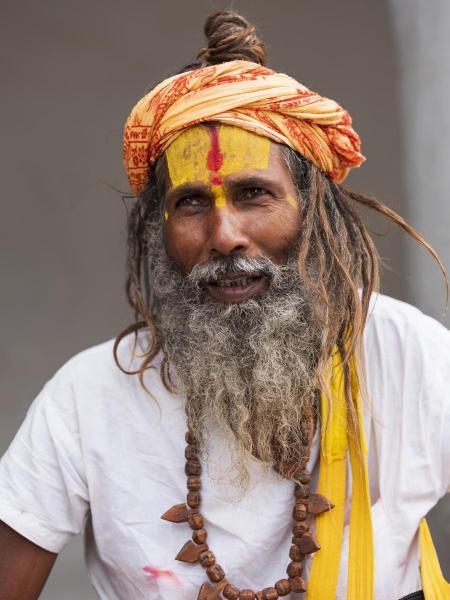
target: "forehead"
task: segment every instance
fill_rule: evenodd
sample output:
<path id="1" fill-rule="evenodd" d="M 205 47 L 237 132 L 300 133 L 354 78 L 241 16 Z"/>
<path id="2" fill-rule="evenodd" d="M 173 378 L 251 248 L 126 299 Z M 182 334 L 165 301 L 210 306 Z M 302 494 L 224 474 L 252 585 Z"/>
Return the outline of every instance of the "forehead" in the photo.
<path id="1" fill-rule="evenodd" d="M 219 124 L 209 124 L 191 127 L 182 132 L 171 144 L 166 152 L 166 158 L 168 170 L 172 186 L 176 187 L 182 183 L 207 182 L 218 184 L 222 177 L 239 173 L 268 169 L 272 143 L 269 139 L 252 133 L 239 127 Z"/>

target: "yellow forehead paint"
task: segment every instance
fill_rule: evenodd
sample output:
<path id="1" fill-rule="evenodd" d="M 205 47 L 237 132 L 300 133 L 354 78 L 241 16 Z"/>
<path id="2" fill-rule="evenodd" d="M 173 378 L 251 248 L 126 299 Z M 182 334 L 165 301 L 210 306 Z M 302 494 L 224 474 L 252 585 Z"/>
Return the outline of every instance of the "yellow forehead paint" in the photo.
<path id="1" fill-rule="evenodd" d="M 172 143 L 166 152 L 167 163 L 172 186 L 177 187 L 184 184 L 204 183 L 212 187 L 216 207 L 220 208 L 226 206 L 226 193 L 224 185 L 224 177 L 239 172 L 246 171 L 263 170 L 268 168 L 270 151 L 270 139 L 255 134 L 238 127 L 224 125 L 193 126 L 182 132 Z"/>

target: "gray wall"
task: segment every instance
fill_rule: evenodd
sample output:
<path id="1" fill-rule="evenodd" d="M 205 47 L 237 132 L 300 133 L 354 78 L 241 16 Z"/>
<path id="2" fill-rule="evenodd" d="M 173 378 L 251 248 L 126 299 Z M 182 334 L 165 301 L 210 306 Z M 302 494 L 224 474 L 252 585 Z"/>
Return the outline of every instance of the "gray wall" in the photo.
<path id="1" fill-rule="evenodd" d="M 401 159 L 405 175 L 405 185 L 408 201 L 405 207 L 405 215 L 432 243 L 447 267 L 450 268 L 450 113 L 448 105 L 450 89 L 450 3 L 446 0 L 435 0 L 425 3 L 420 0 L 390 0 L 390 12 L 394 35 L 399 78 L 398 84 L 402 109 L 401 132 L 403 150 Z M 438 269 L 432 266 L 427 255 L 411 242 L 405 254 L 409 297 L 425 311 L 439 318 L 448 328 L 450 324 L 449 313 L 443 314 L 442 291 L 442 277 Z M 450 580 L 450 497 L 446 497 L 430 515 L 430 525 L 445 566 L 446 575 Z"/>
<path id="2" fill-rule="evenodd" d="M 138 1 L 17 1 L 3 5 L 0 35 L 1 52 L 2 209 L 0 262 L 2 289 L 0 297 L 2 344 L 0 350 L 3 390 L 0 431 L 0 452 L 6 449 L 30 402 L 53 372 L 75 352 L 111 337 L 131 320 L 124 298 L 124 211 L 119 190 L 127 190 L 121 162 L 121 136 L 123 123 L 133 103 L 151 86 L 189 61 L 202 44 L 202 24 L 208 11 L 231 4 L 224 2 Z M 272 65 L 343 104 L 351 112 L 369 161 L 348 179 L 349 186 L 378 197 L 419 225 L 420 215 L 407 204 L 407 194 L 411 189 L 409 156 L 402 126 L 404 90 L 399 83 L 406 68 L 395 41 L 388 2 L 362 2 L 355 0 L 301 2 L 288 0 L 279 3 L 243 0 L 232 4 L 257 23 L 268 45 Z M 376 238 L 386 266 L 382 291 L 416 303 L 439 317 L 443 300 L 433 291 L 434 303 L 428 303 L 429 289 L 421 284 L 424 272 L 436 270 L 430 258 L 416 264 L 410 260 L 412 246 L 391 226 L 373 218 L 372 227 L 383 234 Z M 82 570 L 80 543 L 65 549 L 42 596 L 46 600 L 94 599 Z M 447 232 L 436 227 L 440 217 L 439 207 L 429 215 L 426 230 L 429 240 L 449 253 Z M 450 558 L 440 539 L 440 555 Z"/>
<path id="3" fill-rule="evenodd" d="M 405 175 L 405 188 L 407 192 L 406 216 L 431 241 L 448 267 L 450 267 L 450 145 L 450 115 L 448 99 L 450 95 L 450 2 L 446 0 L 435 0 L 425 3 L 421 0 L 390 0 L 390 10 L 394 33 L 399 78 L 398 83 L 402 113 L 400 127 L 403 149 L 401 160 Z M 426 312 L 441 316 L 441 320 L 449 327 L 450 323 L 449 315 L 442 316 L 442 278 L 438 269 L 431 267 L 427 254 L 421 251 L 412 243 L 405 259 L 410 273 L 409 288 L 411 296 Z"/>

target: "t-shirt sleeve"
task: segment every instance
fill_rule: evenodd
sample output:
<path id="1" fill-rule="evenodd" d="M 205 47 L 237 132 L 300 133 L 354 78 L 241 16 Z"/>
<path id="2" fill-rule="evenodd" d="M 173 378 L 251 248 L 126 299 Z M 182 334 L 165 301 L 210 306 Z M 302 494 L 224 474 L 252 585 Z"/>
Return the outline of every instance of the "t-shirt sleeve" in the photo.
<path id="1" fill-rule="evenodd" d="M 70 374 L 70 362 L 49 381 L 32 404 L 23 423 L 6 453 L 0 461 L 0 519 L 26 538 L 49 551 L 58 553 L 71 538 L 83 531 L 89 505 L 74 390 Z"/>

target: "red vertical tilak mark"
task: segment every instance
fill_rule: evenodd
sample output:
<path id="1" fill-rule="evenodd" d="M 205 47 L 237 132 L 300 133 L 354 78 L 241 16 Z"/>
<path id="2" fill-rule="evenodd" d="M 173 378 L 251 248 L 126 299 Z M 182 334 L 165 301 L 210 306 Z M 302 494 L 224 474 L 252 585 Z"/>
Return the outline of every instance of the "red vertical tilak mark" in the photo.
<path id="1" fill-rule="evenodd" d="M 215 125 L 208 127 L 211 138 L 211 148 L 208 153 L 207 160 L 207 168 L 211 173 L 210 179 L 213 185 L 222 185 L 222 178 L 219 173 L 218 173 L 223 164 L 223 155 L 220 151 L 219 144 L 218 130 Z"/>

